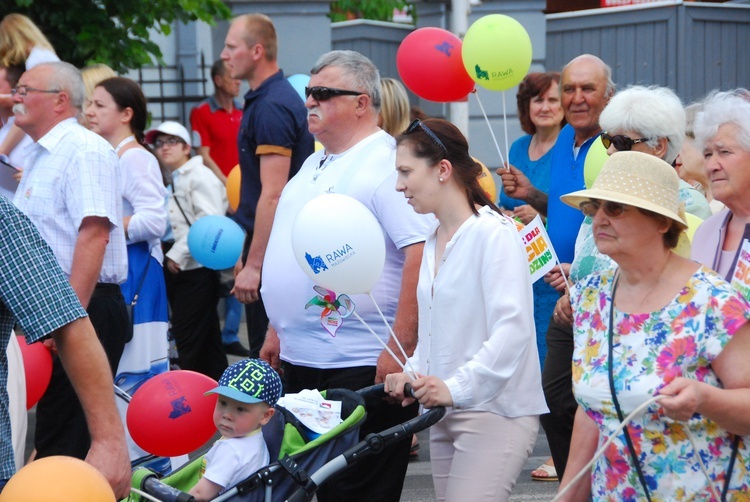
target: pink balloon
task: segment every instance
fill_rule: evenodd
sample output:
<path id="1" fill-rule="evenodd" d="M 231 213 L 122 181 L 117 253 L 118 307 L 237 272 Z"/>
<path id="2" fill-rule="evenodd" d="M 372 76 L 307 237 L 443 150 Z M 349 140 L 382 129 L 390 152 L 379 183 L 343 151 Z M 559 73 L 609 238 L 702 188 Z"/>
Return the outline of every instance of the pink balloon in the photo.
<path id="1" fill-rule="evenodd" d="M 23 360 L 26 383 L 26 404 L 27 410 L 32 408 L 41 398 L 49 385 L 52 373 L 52 356 L 48 348 L 41 342 L 37 342 L 27 346 L 24 336 L 17 336 Z"/>
<path id="2" fill-rule="evenodd" d="M 397 68 L 403 83 L 413 92 L 424 99 L 439 102 L 457 101 L 466 97 L 474 88 L 475 83 L 466 72 L 462 59 L 462 41 L 449 31 L 433 27 L 426 27 L 414 31 L 403 40 L 397 52 Z"/>
<path id="3" fill-rule="evenodd" d="M 186 370 L 177 370 L 160 374 L 151 378 L 137 390 L 129 404 L 126 417 L 128 429 L 135 443 L 144 450 L 154 455 L 166 457 L 177 456 L 189 453 L 197 449 L 207 442 L 217 430 L 213 422 L 213 413 L 216 401 L 216 395 L 204 396 L 205 392 L 214 389 L 218 383 L 206 375 Z"/>

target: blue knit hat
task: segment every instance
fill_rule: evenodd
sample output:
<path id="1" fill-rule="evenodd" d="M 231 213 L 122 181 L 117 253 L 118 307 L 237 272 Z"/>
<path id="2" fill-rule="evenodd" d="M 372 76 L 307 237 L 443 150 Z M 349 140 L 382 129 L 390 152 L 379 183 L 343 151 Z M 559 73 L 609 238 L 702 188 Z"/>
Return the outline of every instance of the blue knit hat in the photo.
<path id="1" fill-rule="evenodd" d="M 281 396 L 282 386 L 280 377 L 265 361 L 258 359 L 246 359 L 233 364 L 226 369 L 219 381 L 219 386 L 205 393 L 205 395 L 218 394 L 248 404 L 264 402 L 273 407 Z"/>

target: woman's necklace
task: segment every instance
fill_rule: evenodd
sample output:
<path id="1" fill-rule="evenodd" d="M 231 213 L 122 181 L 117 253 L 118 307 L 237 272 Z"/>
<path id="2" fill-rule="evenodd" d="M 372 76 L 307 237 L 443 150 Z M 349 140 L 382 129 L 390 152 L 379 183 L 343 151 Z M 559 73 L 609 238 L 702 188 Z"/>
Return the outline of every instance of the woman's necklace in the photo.
<path id="1" fill-rule="evenodd" d="M 115 152 L 119 157 L 119 153 L 122 147 L 133 141 L 135 141 L 135 136 L 131 135 L 122 140 L 115 148 Z"/>

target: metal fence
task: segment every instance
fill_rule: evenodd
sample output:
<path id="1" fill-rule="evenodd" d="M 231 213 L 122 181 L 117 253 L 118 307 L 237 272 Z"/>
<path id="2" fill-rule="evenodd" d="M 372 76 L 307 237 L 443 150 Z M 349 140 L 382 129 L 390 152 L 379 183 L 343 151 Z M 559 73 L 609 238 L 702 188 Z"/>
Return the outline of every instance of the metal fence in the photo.
<path id="1" fill-rule="evenodd" d="M 191 108 L 214 92 L 210 77 L 211 63 L 207 64 L 203 53 L 200 53 L 199 62 L 196 69 L 186 69 L 183 65 L 147 66 L 132 72 L 128 76 L 140 84 L 148 101 L 148 108 L 152 124 L 156 125 L 165 120 L 174 120 L 189 127 L 189 119 Z M 189 77 L 190 73 L 198 77 Z"/>

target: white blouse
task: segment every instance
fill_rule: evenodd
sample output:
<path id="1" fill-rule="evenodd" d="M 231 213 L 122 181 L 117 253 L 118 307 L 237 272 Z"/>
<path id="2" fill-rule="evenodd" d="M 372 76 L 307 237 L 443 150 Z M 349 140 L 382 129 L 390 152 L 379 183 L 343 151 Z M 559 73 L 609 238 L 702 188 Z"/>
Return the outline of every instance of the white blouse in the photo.
<path id="1" fill-rule="evenodd" d="M 132 148 L 125 151 L 119 159 L 122 191 L 123 197 L 123 216 L 131 216 L 128 226 L 127 235 L 127 244 L 144 241 L 148 242 L 153 255 L 161 262 L 163 257 L 160 244 L 160 240 L 167 225 L 167 208 L 165 202 L 167 193 L 163 183 L 161 172 L 156 157 L 145 149 L 137 148 Z"/>
<path id="2" fill-rule="evenodd" d="M 425 244 L 418 285 L 419 339 L 413 362 L 420 374 L 437 376 L 447 383 L 456 409 L 491 412 L 508 417 L 539 415 L 548 411 L 543 394 L 533 315 L 533 297 L 529 270 L 524 248 L 514 224 L 488 207 L 482 207 L 477 215 L 466 220 L 447 244 L 436 273 L 435 257 L 437 222 L 432 227 Z"/>

